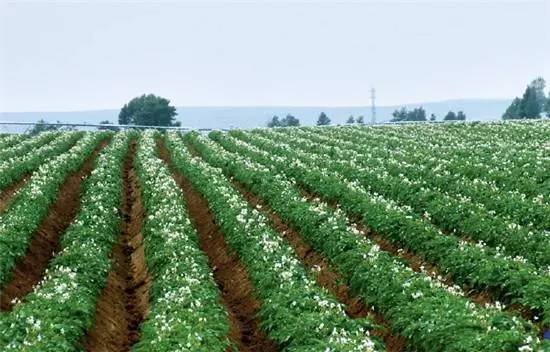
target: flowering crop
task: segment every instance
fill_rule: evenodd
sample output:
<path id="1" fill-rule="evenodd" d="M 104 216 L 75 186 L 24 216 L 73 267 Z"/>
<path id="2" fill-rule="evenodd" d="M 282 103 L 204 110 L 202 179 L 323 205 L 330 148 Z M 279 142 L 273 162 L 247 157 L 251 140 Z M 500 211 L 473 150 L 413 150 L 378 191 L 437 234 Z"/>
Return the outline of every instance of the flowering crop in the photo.
<path id="1" fill-rule="evenodd" d="M 529 324 L 514 317 L 508 317 L 497 309 L 484 309 L 473 304 L 464 298 L 460 288 L 446 286 L 439 279 L 415 272 L 362 236 L 340 210 L 333 210 L 325 204 L 308 202 L 292 182 L 287 180 L 271 170 L 253 162 L 243 154 L 229 153 L 211 142 L 193 135 L 186 135 L 187 139 L 211 162 L 222 167 L 230 174 L 259 194 L 286 220 L 293 224 L 313 247 L 328 256 L 365 300 L 379 307 L 393 323 L 393 327 L 409 338 L 412 346 L 429 350 L 468 350 L 475 351 L 489 347 L 496 351 L 502 351 L 512 344 L 518 347 L 533 347 L 538 343 Z M 211 137 L 219 141 L 223 136 L 212 132 Z"/>
<path id="2" fill-rule="evenodd" d="M 0 316 L 0 351 L 38 351 L 42 352 L 79 351 L 78 342 L 92 323 L 96 300 L 104 285 L 111 266 L 109 255 L 119 233 L 120 218 L 119 211 L 122 193 L 122 182 L 121 167 L 122 161 L 127 152 L 131 133 L 121 132 L 116 135 L 108 146 L 100 153 L 93 171 L 84 184 L 84 190 L 81 200 L 81 210 L 61 239 L 61 250 L 51 262 L 42 281 L 23 301 L 15 305 L 12 311 Z M 94 139 L 86 138 L 89 144 L 93 139 L 92 147 L 105 135 L 99 135 Z"/>
<path id="3" fill-rule="evenodd" d="M 302 152 L 300 158 L 296 157 L 297 151 L 277 144 L 264 138 L 262 139 L 236 130 L 233 135 L 246 139 L 266 150 L 250 149 L 246 143 L 235 146 L 238 150 L 288 176 L 293 177 L 306 188 L 340 204 L 351 215 L 359 215 L 367 226 L 387 239 L 420 255 L 427 261 L 437 264 L 442 273 L 451 275 L 455 282 L 483 290 L 488 288 L 510 303 L 521 303 L 545 317 L 547 324 L 550 324 L 550 294 L 550 277 L 546 273 L 541 273 L 532 265 L 499 255 L 495 251 L 480 244 L 471 244 L 453 236 L 448 236 L 420 217 L 415 217 L 408 208 L 402 207 L 378 194 L 370 192 L 356 182 L 351 182 L 343 178 L 339 174 L 325 170 L 321 164 L 305 163 L 301 161 L 306 154 Z"/>
<path id="4" fill-rule="evenodd" d="M 77 140 L 81 138 L 83 134 L 80 132 L 62 134 L 49 143 L 35 149 L 30 152 L 18 157 L 14 157 L 5 161 L 0 164 L 0 192 L 6 187 L 20 179 L 24 174 L 29 173 L 37 169 L 39 166 L 62 153 L 67 151 Z"/>
<path id="5" fill-rule="evenodd" d="M 249 275 L 256 288 L 255 292 L 261 301 L 260 313 L 261 325 L 269 336 L 288 351 L 372 351 L 381 349 L 380 343 L 373 337 L 369 336 L 369 329 L 373 327 L 372 323 L 365 319 L 351 319 L 346 316 L 343 306 L 321 288 L 310 278 L 290 247 L 268 224 L 267 218 L 249 205 L 225 177 L 220 169 L 211 166 L 199 159 L 190 156 L 178 135 L 171 133 L 167 139 L 176 167 L 184 173 L 190 181 L 208 200 L 209 207 L 224 233 L 228 245 L 237 252 L 248 270 Z"/>
<path id="6" fill-rule="evenodd" d="M 108 131 L 103 133 L 88 133 L 73 147 L 65 153 L 41 165 L 19 192 L 6 212 L 0 214 L 0 254 L 0 289 L 8 283 L 17 260 L 25 254 L 32 235 L 41 221 L 46 215 L 49 207 L 54 201 L 59 189 L 68 174 L 77 171 L 101 140 L 105 139 L 109 135 Z M 71 134 L 66 134 L 63 138 L 72 139 Z"/>
<path id="7" fill-rule="evenodd" d="M 140 351 L 226 351 L 228 347 L 229 319 L 225 310 L 220 302 L 220 293 L 215 283 L 205 255 L 199 249 L 196 232 L 188 216 L 181 191 L 164 162 L 157 156 L 155 139 L 159 135 L 148 130 L 141 137 L 136 157 L 136 163 L 145 211 L 144 228 L 144 242 L 148 268 L 153 277 L 153 286 L 151 290 L 151 310 L 146 320 L 141 327 L 141 339 L 133 350 Z"/>

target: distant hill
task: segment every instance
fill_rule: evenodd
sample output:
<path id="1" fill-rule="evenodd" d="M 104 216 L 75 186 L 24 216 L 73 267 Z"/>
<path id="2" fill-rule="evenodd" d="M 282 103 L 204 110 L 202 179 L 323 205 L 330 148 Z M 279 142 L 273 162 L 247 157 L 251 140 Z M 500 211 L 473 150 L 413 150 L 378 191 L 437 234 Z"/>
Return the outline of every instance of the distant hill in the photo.
<path id="1" fill-rule="evenodd" d="M 320 112 L 325 112 L 331 119 L 333 124 L 343 124 L 350 115 L 358 116 L 365 115 L 365 122 L 370 121 L 370 106 L 354 107 L 307 107 L 285 106 L 217 107 L 202 107 L 178 107 L 178 120 L 182 121 L 182 125 L 194 128 L 249 128 L 265 126 L 274 114 L 283 117 L 290 113 L 299 119 L 303 125 L 314 125 Z M 435 102 L 431 102 L 377 107 L 377 122 L 383 122 L 391 119 L 391 114 L 394 110 L 403 106 L 410 108 L 421 106 L 427 111 L 428 116 L 434 112 L 440 121 L 449 110 L 463 110 L 467 116 L 468 120 L 486 121 L 499 119 L 506 108 L 510 103 L 512 99 L 463 99 Z M 98 123 L 103 120 L 117 121 L 119 109 L 64 112 L 0 112 L 0 121 L 37 122 L 40 118 L 50 122 L 60 121 L 67 123 Z M 0 125 L 0 133 L 5 128 Z"/>

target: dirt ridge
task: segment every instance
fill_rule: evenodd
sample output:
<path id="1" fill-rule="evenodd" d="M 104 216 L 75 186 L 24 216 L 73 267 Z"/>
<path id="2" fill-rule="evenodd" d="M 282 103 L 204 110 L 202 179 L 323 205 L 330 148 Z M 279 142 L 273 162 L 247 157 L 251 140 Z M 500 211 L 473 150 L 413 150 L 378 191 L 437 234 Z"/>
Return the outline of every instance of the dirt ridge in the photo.
<path id="1" fill-rule="evenodd" d="M 32 291 L 34 286 L 40 282 L 50 261 L 59 250 L 59 244 L 60 238 L 74 220 L 80 209 L 80 198 L 84 179 L 88 177 L 94 168 L 94 162 L 98 154 L 109 142 L 105 140 L 99 144 L 85 161 L 79 170 L 67 176 L 59 190 L 55 201 L 49 208 L 46 217 L 41 221 L 30 242 L 26 255 L 18 261 L 9 282 L 0 294 L 0 311 L 10 311 L 14 300 L 21 300 Z M 16 188 L 11 190 L 15 192 Z"/>
<path id="2" fill-rule="evenodd" d="M 106 284 L 97 300 L 93 326 L 92 324 L 82 342 L 83 347 L 88 351 L 110 351 L 115 352 L 130 351 L 131 347 L 139 340 L 139 326 L 146 317 L 149 310 L 149 290 L 151 283 L 151 279 L 147 269 L 141 230 L 143 221 L 144 211 L 141 201 L 141 196 L 133 164 L 136 148 L 136 141 L 133 139 L 123 165 L 124 192 L 122 208 L 123 218 L 121 233 L 112 251 L 113 265 L 112 269 L 108 276 Z"/>
<path id="3" fill-rule="evenodd" d="M 304 241 L 298 231 L 294 229 L 282 220 L 277 213 L 270 208 L 268 204 L 259 197 L 247 190 L 245 186 L 237 181 L 233 180 L 233 185 L 236 187 L 252 206 L 256 208 L 271 220 L 273 229 L 277 231 L 292 247 L 297 255 L 308 269 L 316 272 L 316 282 L 322 287 L 328 290 L 340 303 L 344 305 L 347 315 L 351 318 L 360 318 L 368 316 L 374 320 L 376 324 L 383 326 L 386 329 L 373 332 L 373 334 L 381 337 L 384 341 L 386 347 L 386 351 L 395 352 L 400 352 L 405 351 L 406 341 L 404 337 L 392 334 L 390 328 L 390 323 L 386 321 L 382 315 L 371 310 L 360 297 L 352 293 L 341 274 L 331 268 L 327 258 L 321 254 L 317 253 L 311 246 Z M 258 204 L 261 208 L 257 208 Z"/>
<path id="4" fill-rule="evenodd" d="M 221 299 L 229 314 L 230 324 L 230 330 L 229 337 L 240 352 L 261 352 L 280 351 L 279 347 L 262 332 L 259 327 L 259 321 L 257 317 L 260 305 L 253 295 L 253 285 L 249 278 L 245 267 L 236 254 L 231 252 L 227 245 L 221 230 L 216 224 L 213 216 L 209 210 L 207 201 L 199 192 L 195 191 L 190 182 L 179 172 L 171 167 L 171 158 L 168 151 L 162 142 L 158 141 L 160 156 L 171 169 L 174 178 L 183 191 L 190 217 L 197 231 L 201 250 L 207 255 L 209 264 L 213 271 L 215 280 L 221 292 Z"/>

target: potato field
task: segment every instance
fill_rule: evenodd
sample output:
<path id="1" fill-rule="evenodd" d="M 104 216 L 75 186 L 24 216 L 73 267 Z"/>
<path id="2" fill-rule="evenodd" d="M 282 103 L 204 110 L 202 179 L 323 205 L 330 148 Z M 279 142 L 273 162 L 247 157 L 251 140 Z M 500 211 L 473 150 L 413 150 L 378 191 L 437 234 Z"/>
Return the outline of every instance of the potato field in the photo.
<path id="1" fill-rule="evenodd" d="M 382 351 L 550 351 L 550 121 L 522 123 L 467 123 L 277 128 L 208 133 L 143 131 L 45 132 L 35 135 L 0 135 L 0 351 L 62 352 L 67 351 L 246 351 L 337 352 Z"/>

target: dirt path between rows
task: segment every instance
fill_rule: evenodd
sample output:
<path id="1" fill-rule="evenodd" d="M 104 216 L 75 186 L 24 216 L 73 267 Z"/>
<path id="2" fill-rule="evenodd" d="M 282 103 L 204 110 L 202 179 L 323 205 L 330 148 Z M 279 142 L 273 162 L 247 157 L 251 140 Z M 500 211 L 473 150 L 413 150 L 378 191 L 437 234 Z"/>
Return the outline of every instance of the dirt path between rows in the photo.
<path id="1" fill-rule="evenodd" d="M 32 238 L 25 256 L 17 263 L 10 281 L 0 294 L 0 311 L 10 311 L 14 300 L 22 300 L 43 277 L 45 271 L 50 261 L 58 251 L 60 238 L 75 218 L 80 208 L 80 196 L 84 179 L 88 177 L 93 169 L 95 160 L 100 151 L 108 144 L 108 140 L 104 140 L 99 144 L 77 172 L 70 174 L 65 180 L 58 193 L 56 200 L 50 207 L 46 216 L 39 225 Z"/>
<path id="2" fill-rule="evenodd" d="M 94 323 L 87 333 L 82 343 L 86 351 L 117 352 L 130 351 L 131 347 L 139 340 L 139 326 L 146 317 L 149 310 L 149 290 L 151 283 L 151 279 L 147 269 L 143 243 L 143 237 L 141 232 L 144 213 L 141 197 L 133 164 L 137 144 L 135 140 L 131 144 L 128 154 L 124 161 L 123 168 L 124 191 L 122 209 L 123 216 L 122 231 L 120 236 L 112 251 L 113 265 L 112 269 L 108 276 L 106 284 L 96 304 Z"/>
<path id="3" fill-rule="evenodd" d="M 209 264 L 213 271 L 215 280 L 221 292 L 221 299 L 229 314 L 230 324 L 230 339 L 237 347 L 240 352 L 263 352 L 280 351 L 279 347 L 262 332 L 259 327 L 259 321 L 257 317 L 260 305 L 253 295 L 253 285 L 244 266 L 237 255 L 229 250 L 223 234 L 209 210 L 207 201 L 199 192 L 195 191 L 189 181 L 180 173 L 170 167 L 174 178 L 183 191 L 190 217 L 197 231 L 201 250 L 207 254 Z M 168 151 L 160 140 L 158 144 L 161 158 L 171 167 L 171 157 Z"/>
<path id="4" fill-rule="evenodd" d="M 26 174 L 18 181 L 7 187 L 4 191 L 0 193 L 0 213 L 4 212 L 8 207 L 16 193 L 21 189 L 28 180 L 30 178 L 30 174 Z"/>
<path id="5" fill-rule="evenodd" d="M 328 290 L 340 303 L 344 305 L 347 315 L 351 318 L 359 318 L 368 316 L 372 319 L 379 325 L 384 326 L 384 331 L 374 331 L 372 335 L 379 335 L 384 341 L 386 351 L 393 352 L 400 352 L 405 351 L 406 341 L 404 337 L 392 334 L 390 328 L 390 324 L 384 320 L 382 315 L 373 311 L 357 296 L 352 293 L 346 283 L 344 278 L 337 272 L 332 269 L 327 258 L 317 252 L 308 244 L 302 239 L 300 234 L 286 223 L 271 209 L 267 203 L 246 189 L 244 185 L 234 180 L 232 184 L 236 187 L 252 206 L 256 208 L 270 219 L 272 223 L 272 227 L 290 244 L 299 258 L 309 271 L 315 272 L 316 282 L 322 287 Z"/>

